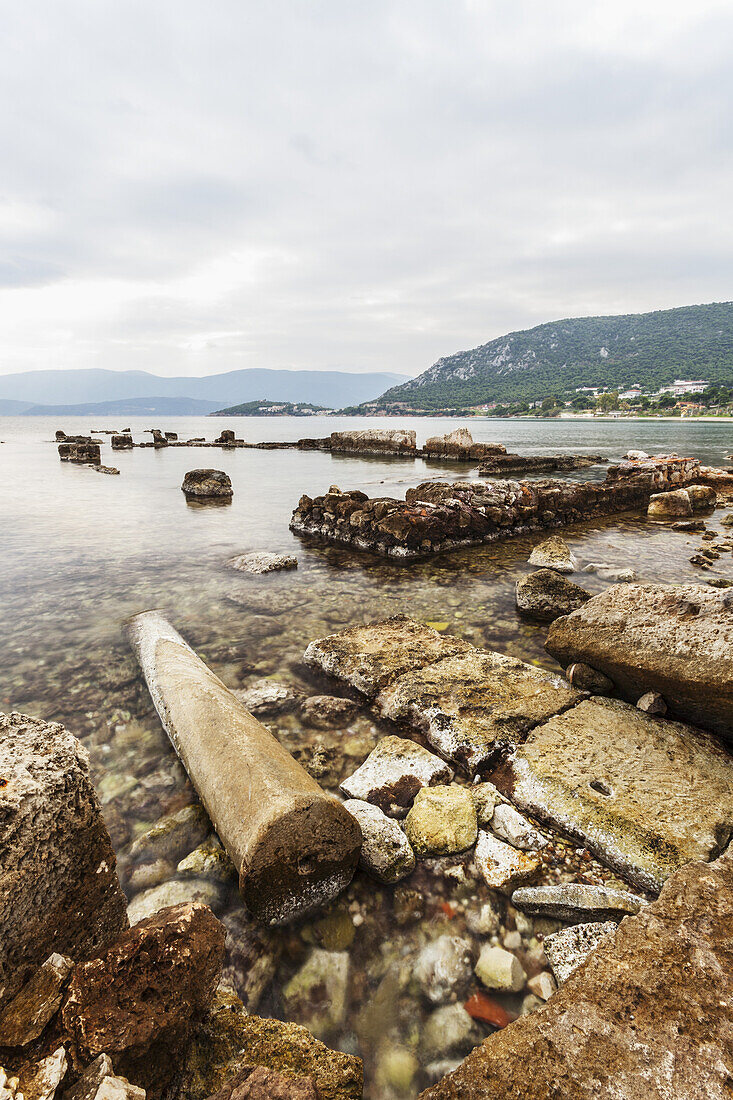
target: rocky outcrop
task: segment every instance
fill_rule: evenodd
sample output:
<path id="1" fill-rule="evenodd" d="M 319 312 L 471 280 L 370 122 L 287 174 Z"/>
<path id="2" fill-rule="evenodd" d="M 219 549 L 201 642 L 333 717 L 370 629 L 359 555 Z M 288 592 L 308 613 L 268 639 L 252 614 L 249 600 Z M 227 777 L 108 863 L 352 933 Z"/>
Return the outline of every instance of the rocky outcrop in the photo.
<path id="1" fill-rule="evenodd" d="M 99 465 L 101 461 L 101 450 L 99 442 L 82 438 L 74 441 L 67 440 L 59 444 L 58 449 L 60 460 L 74 463 Z"/>
<path id="2" fill-rule="evenodd" d="M 593 466 L 606 461 L 601 455 L 530 455 L 500 454 L 480 463 L 479 476 L 501 476 L 533 473 L 568 472 Z"/>
<path id="3" fill-rule="evenodd" d="M 121 434 L 115 434 L 111 436 L 111 446 L 112 450 L 133 450 L 134 444 L 132 436 L 126 433 Z"/>
<path id="4" fill-rule="evenodd" d="M 231 499 L 233 495 L 233 490 L 230 478 L 224 471 L 209 469 L 196 469 L 186 473 L 181 488 L 188 499 L 197 500 L 222 499 Z"/>
<path id="5" fill-rule="evenodd" d="M 416 451 L 416 434 L 414 430 L 394 429 L 366 429 L 331 433 L 329 449 L 334 453 L 397 455 L 415 456 Z"/>
<path id="6" fill-rule="evenodd" d="M 567 615 L 581 606 L 591 598 L 591 593 L 561 575 L 556 570 L 543 568 L 518 580 L 516 584 L 516 605 L 521 614 L 529 618 L 550 622 L 562 615 Z"/>
<path id="7" fill-rule="evenodd" d="M 733 739 L 733 593 L 713 590 L 706 586 L 684 585 L 615 585 L 590 600 L 572 614 L 553 623 L 546 644 L 547 651 L 564 666 L 578 660 L 608 675 L 624 697 L 633 702 L 652 689 L 662 695 L 673 714 Z"/>
<path id="8" fill-rule="evenodd" d="M 114 940 L 127 925 L 126 901 L 117 878 L 115 856 L 90 777 L 87 754 L 78 741 L 60 725 L 16 713 L 0 715 L 0 947 L 0 1007 L 9 1001 L 54 952 L 77 959 L 86 959 Z"/>
<path id="9" fill-rule="evenodd" d="M 455 1072 L 422 1094 L 421 1100 L 579 1100 L 726 1100 L 730 1094 L 733 1035 L 727 1004 L 733 999 L 733 955 L 730 936 L 730 915 L 733 910 L 733 861 L 725 856 L 712 864 L 692 862 L 670 878 L 658 901 L 623 921 L 614 936 L 603 938 L 589 958 L 573 972 L 545 1006 L 489 1037 Z"/>
<path id="10" fill-rule="evenodd" d="M 225 930 L 206 906 L 190 905 L 165 909 L 129 930 L 100 955 L 75 967 L 62 1009 L 63 1026 L 71 1038 L 71 1057 L 78 1070 L 103 1053 L 111 1055 L 117 1069 L 157 1094 L 174 1075 L 184 1042 L 189 1036 L 192 1023 L 208 1008 L 221 973 L 224 955 Z"/>
<path id="11" fill-rule="evenodd" d="M 469 430 L 462 427 L 442 436 L 428 438 L 421 453 L 425 458 L 447 458 L 468 461 L 474 461 L 504 455 L 507 449 L 502 445 L 497 443 L 475 443 Z"/>

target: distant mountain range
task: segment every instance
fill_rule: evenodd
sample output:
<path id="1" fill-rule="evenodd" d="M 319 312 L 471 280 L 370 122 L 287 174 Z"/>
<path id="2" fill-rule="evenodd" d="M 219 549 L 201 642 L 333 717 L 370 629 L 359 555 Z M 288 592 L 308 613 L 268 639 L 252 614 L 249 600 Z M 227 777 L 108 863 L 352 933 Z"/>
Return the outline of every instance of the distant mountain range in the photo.
<path id="1" fill-rule="evenodd" d="M 0 415 L 204 415 L 227 406 L 253 401 L 306 402 L 332 408 L 358 404 L 377 397 L 388 387 L 406 380 L 407 376 L 390 373 L 361 373 L 248 369 L 201 377 L 168 378 L 137 371 L 115 371 L 99 369 L 62 370 L 37 371 L 0 376 Z"/>
<path id="2" fill-rule="evenodd" d="M 476 348 L 441 358 L 423 374 L 389 390 L 374 404 L 377 409 L 426 409 L 465 408 L 489 402 L 515 403 L 569 395 L 582 385 L 624 389 L 634 384 L 653 390 L 678 378 L 733 383 L 733 301 L 636 314 L 564 319 L 500 337 Z"/>

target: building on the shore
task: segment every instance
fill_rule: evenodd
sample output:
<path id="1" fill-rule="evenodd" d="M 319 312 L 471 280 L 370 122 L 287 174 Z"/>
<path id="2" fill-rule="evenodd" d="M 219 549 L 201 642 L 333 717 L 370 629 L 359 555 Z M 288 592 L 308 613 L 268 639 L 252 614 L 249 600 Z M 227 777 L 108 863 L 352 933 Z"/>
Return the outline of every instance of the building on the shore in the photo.
<path id="1" fill-rule="evenodd" d="M 673 384 L 660 387 L 659 394 L 671 394 L 677 397 L 680 397 L 688 394 L 701 393 L 711 384 L 707 381 L 699 380 L 683 380 L 677 379 Z"/>

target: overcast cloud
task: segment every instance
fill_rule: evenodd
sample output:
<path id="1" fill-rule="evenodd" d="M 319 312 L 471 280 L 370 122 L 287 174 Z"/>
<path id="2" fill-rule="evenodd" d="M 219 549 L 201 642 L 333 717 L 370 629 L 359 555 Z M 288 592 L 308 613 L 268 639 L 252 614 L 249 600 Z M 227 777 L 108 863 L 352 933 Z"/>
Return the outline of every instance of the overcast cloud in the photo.
<path id="1" fill-rule="evenodd" d="M 242 367 L 422 371 L 441 355 L 478 344 L 509 330 L 564 316 L 646 310 L 733 297 L 733 8 L 729 0 L 366 0 L 4 0 L 0 54 L 0 371 L 99 366 L 198 375 Z"/>

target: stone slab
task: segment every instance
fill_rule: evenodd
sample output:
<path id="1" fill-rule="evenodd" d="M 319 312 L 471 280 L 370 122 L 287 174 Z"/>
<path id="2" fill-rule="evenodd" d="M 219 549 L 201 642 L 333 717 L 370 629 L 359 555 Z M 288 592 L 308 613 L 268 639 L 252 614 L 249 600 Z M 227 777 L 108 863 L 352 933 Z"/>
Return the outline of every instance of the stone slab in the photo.
<path id="1" fill-rule="evenodd" d="M 712 864 L 692 862 L 669 879 L 658 900 L 624 921 L 566 981 L 545 1006 L 490 1036 L 457 1070 L 421 1094 L 423 1100 L 594 1100 L 729 1100 L 733 1081 L 733 861 L 725 856 Z"/>
<path id="2" fill-rule="evenodd" d="M 499 768 L 492 781 L 520 807 L 570 835 L 588 847 L 600 860 L 643 889 L 657 892 L 667 877 L 689 860 L 715 858 L 727 843 L 733 830 L 733 760 L 714 736 L 682 724 L 646 714 L 619 700 L 593 698 L 533 729 L 512 759 Z"/>

